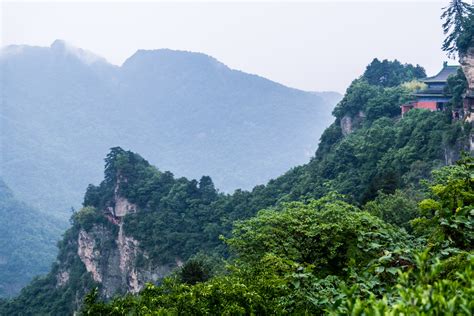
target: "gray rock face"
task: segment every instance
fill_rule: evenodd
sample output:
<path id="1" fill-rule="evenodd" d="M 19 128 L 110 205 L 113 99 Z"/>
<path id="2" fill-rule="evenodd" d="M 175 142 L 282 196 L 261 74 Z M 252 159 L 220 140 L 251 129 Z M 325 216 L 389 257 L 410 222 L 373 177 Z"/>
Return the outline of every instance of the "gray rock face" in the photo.
<path id="1" fill-rule="evenodd" d="M 95 225 L 88 231 L 80 230 L 77 243 L 78 247 L 77 254 L 95 282 L 102 284 L 102 295 L 107 298 L 113 297 L 116 294 L 125 292 L 136 293 L 140 291 L 147 282 L 155 282 L 159 279 L 169 274 L 175 266 L 154 266 L 148 265 L 141 267 L 136 267 L 136 260 L 139 255 L 147 257 L 147 253 L 140 249 L 138 241 L 131 237 L 125 235 L 123 228 L 123 223 L 118 223 L 118 232 L 99 225 Z M 58 286 L 62 286 L 66 284 L 68 280 L 69 272 L 64 270 L 57 274 Z"/>
<path id="2" fill-rule="evenodd" d="M 343 135 L 346 136 L 352 132 L 352 117 L 348 116 L 349 115 L 344 115 L 341 120 L 341 127 Z"/>
<path id="3" fill-rule="evenodd" d="M 472 47 L 468 49 L 467 53 L 460 56 L 460 63 L 462 67 L 464 73 L 467 79 L 470 92 L 473 93 L 474 91 L 474 47 Z"/>
<path id="4" fill-rule="evenodd" d="M 81 259 L 85 266 L 87 271 L 91 274 L 94 281 L 101 283 L 102 281 L 102 276 L 99 272 L 98 263 L 100 256 L 100 251 L 96 248 L 95 236 L 97 233 L 94 234 L 86 232 L 85 230 L 81 230 L 78 235 L 78 255 Z"/>
<path id="5" fill-rule="evenodd" d="M 342 131 L 343 135 L 346 136 L 353 132 L 362 121 L 365 117 L 365 112 L 364 114 L 361 110 L 357 115 L 353 117 L 348 115 L 344 115 L 341 119 L 340 124 Z"/>
<path id="6" fill-rule="evenodd" d="M 138 293 L 147 282 L 155 282 L 169 274 L 173 268 L 179 265 L 179 258 L 176 259 L 176 264 L 168 265 L 153 265 L 149 262 L 137 267 L 137 257 L 147 258 L 148 254 L 140 246 L 138 241 L 132 237 L 125 234 L 123 227 L 123 217 L 132 210 L 137 211 L 136 206 L 118 194 L 118 183 L 113 201 L 116 208 L 104 210 L 108 220 L 109 224 L 95 224 L 89 229 L 81 228 L 77 235 L 77 255 L 94 281 L 102 285 L 102 297 L 110 298 L 117 294 L 130 293 Z M 64 286 L 68 283 L 71 270 L 65 265 L 59 268 L 56 277 L 56 287 Z"/>
<path id="7" fill-rule="evenodd" d="M 137 208 L 136 204 L 131 203 L 125 198 L 121 196 L 120 197 L 119 190 L 120 184 L 122 181 L 127 182 L 127 179 L 122 178 L 119 174 L 117 185 L 115 186 L 114 193 L 114 207 L 113 211 L 115 216 L 121 218 L 128 214 L 128 213 L 132 213 L 136 212 Z M 122 229 L 121 225 L 119 229 Z"/>
<path id="8" fill-rule="evenodd" d="M 469 88 L 468 94 L 474 94 L 474 47 L 470 47 L 467 52 L 467 53 L 460 56 L 460 63 L 462 67 L 464 73 L 468 82 L 468 90 Z M 474 153 L 474 132 L 471 132 L 469 142 L 469 150 Z M 469 122 L 473 123 L 473 113 L 469 113 L 467 117 Z"/>

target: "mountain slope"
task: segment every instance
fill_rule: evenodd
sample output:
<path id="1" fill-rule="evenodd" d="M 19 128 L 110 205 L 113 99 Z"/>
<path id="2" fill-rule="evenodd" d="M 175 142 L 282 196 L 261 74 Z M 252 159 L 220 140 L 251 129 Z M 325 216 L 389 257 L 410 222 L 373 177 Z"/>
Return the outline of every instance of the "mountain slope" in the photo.
<path id="1" fill-rule="evenodd" d="M 49 269 L 57 251 L 55 244 L 65 226 L 41 213 L 16 200 L 11 191 L 0 178 L 0 297 L 13 296 L 35 276 L 46 273 Z"/>
<path id="2" fill-rule="evenodd" d="M 304 163 L 316 148 L 317 140 L 331 119 L 331 112 L 338 95 L 312 93 L 289 88 L 263 78 L 231 69 L 213 58 L 203 54 L 170 50 L 138 51 L 120 67 L 111 65 L 101 58 L 57 40 L 51 47 L 14 46 L 3 49 L 0 56 L 1 116 L 1 175 L 22 199 L 53 214 L 65 215 L 71 206 L 77 207 L 87 184 L 100 180 L 101 153 L 117 145 L 143 153 L 154 164 L 191 178 L 206 174 L 212 176 L 218 188 L 227 192 L 237 188 L 249 188 L 277 176 L 292 166 Z"/>

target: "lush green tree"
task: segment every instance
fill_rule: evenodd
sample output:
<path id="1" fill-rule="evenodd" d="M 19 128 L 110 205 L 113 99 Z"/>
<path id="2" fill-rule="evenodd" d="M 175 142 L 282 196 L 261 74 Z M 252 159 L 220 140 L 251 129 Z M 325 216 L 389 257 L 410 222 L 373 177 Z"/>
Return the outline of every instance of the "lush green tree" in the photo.
<path id="1" fill-rule="evenodd" d="M 423 213 L 413 222 L 420 235 L 428 237 L 427 244 L 425 239 L 418 240 L 427 248 L 421 252 L 414 254 L 414 259 L 407 271 L 400 273 L 396 286 L 392 287 L 382 298 L 374 294 L 369 297 L 357 295 L 355 286 L 345 291 L 346 295 L 333 305 L 329 312 L 336 315 L 345 314 L 372 315 L 376 314 L 393 315 L 405 314 L 410 315 L 424 314 L 429 315 L 471 315 L 474 310 L 474 255 L 472 250 L 473 240 L 474 215 L 472 208 L 474 204 L 474 159 L 470 156 L 466 156 L 455 165 L 442 168 L 433 172 L 433 180 L 430 187 L 430 193 L 431 197 L 420 202 L 420 207 Z"/>
<path id="2" fill-rule="evenodd" d="M 207 281 L 210 277 L 210 268 L 206 266 L 206 265 L 203 261 L 196 259 L 190 259 L 180 268 L 179 275 L 182 282 L 188 284 L 193 285 L 199 282 Z"/>
<path id="3" fill-rule="evenodd" d="M 447 80 L 447 85 L 445 89 L 445 93 L 452 95 L 450 102 L 451 109 L 461 109 L 463 106 L 464 95 L 466 92 L 468 85 L 467 80 L 461 67 L 454 76 L 449 76 Z"/>
<path id="4" fill-rule="evenodd" d="M 365 107 L 364 111 L 368 120 L 373 121 L 376 119 L 383 117 L 396 117 L 400 115 L 400 106 L 403 102 L 408 96 L 410 92 L 402 86 L 396 86 L 398 87 L 384 89 L 382 93 L 368 101 Z"/>
<path id="5" fill-rule="evenodd" d="M 362 114 L 372 121 L 381 117 L 394 117 L 400 115 L 400 110 L 399 106 L 407 99 L 412 91 L 407 83 L 417 79 L 426 77 L 425 71 L 420 65 L 402 64 L 396 60 L 392 61 L 384 60 L 381 63 L 376 57 L 367 67 L 364 73 L 360 78 L 353 81 L 347 90 L 343 98 L 334 109 L 333 113 L 339 120 L 344 116 L 353 117 Z"/>
<path id="6" fill-rule="evenodd" d="M 365 204 L 364 209 L 369 212 L 369 213 L 382 219 L 386 222 L 403 228 L 410 233 L 412 230 L 410 221 L 420 216 L 417 203 L 418 196 L 419 194 L 400 191 L 401 190 L 397 190 L 392 194 L 388 194 L 381 192 L 379 194 L 375 199 Z"/>
<path id="7" fill-rule="evenodd" d="M 465 23 L 465 31 L 461 34 L 457 40 L 457 46 L 460 54 L 462 55 L 466 54 L 469 48 L 474 46 L 474 41 L 473 43 L 474 35 L 474 14 L 471 13 L 468 17 Z"/>
<path id="8" fill-rule="evenodd" d="M 434 180 L 430 188 L 431 194 L 431 198 L 423 200 L 420 204 L 421 209 L 424 213 L 423 217 L 415 221 L 420 229 L 430 232 L 430 237 L 433 243 L 439 247 L 452 246 L 467 250 L 472 250 L 474 243 L 474 213 L 473 209 L 474 201 L 474 158 L 470 157 L 466 157 L 456 163 L 456 165 L 445 167 L 434 172 Z"/>
<path id="9" fill-rule="evenodd" d="M 334 110 L 333 113 L 337 118 L 341 118 L 345 115 L 354 116 L 365 109 L 367 102 L 380 94 L 383 88 L 377 86 L 371 85 L 363 79 L 355 79 L 351 84 L 347 90 L 343 98 L 338 104 Z"/>
<path id="10" fill-rule="evenodd" d="M 378 299 L 375 295 L 362 299 L 355 294 L 356 287 L 346 291 L 346 295 L 332 306 L 327 313 L 331 315 L 467 315 L 472 315 L 474 308 L 474 255 L 468 254 L 464 264 L 460 266 L 453 277 L 447 277 L 443 275 L 446 263 L 439 260 L 431 261 L 427 252 L 415 255 L 415 267 L 400 274 L 397 285 L 393 288 L 392 293 Z"/>
<path id="11" fill-rule="evenodd" d="M 443 31 L 446 36 L 442 46 L 442 49 L 447 52 L 450 57 L 458 53 L 463 53 L 467 47 L 465 42 L 467 37 L 471 36 L 468 44 L 472 44 L 472 34 L 470 25 L 472 22 L 472 15 L 474 14 L 473 7 L 469 4 L 462 0 L 451 0 L 450 4 L 446 7 L 445 7 L 441 17 L 444 20 L 443 25 Z"/>
<path id="12" fill-rule="evenodd" d="M 375 58 L 367 67 L 361 78 L 365 79 L 369 84 L 384 87 L 394 87 L 409 81 L 426 77 L 425 69 L 418 65 L 414 66 L 409 64 L 401 64 L 398 60 L 390 61 L 385 58 L 382 62 Z"/>
<path id="13" fill-rule="evenodd" d="M 334 196 L 330 196 L 304 204 L 300 202 L 285 204 L 281 210 L 264 210 L 259 212 L 256 217 L 236 224 L 233 233 L 233 237 L 227 241 L 231 248 L 237 252 L 239 258 L 252 265 L 257 265 L 269 253 L 305 266 L 311 265 L 315 267 L 315 273 L 320 276 L 345 274 L 348 266 L 363 266 L 376 257 L 381 251 L 397 247 L 397 243 L 406 242 L 403 234 L 385 224 L 380 220 L 359 210 Z"/>

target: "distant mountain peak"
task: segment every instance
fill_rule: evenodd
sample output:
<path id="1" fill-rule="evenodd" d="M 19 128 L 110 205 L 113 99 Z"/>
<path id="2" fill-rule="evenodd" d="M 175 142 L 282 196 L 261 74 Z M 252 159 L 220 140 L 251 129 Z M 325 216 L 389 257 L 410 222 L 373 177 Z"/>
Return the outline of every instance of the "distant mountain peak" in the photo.
<path id="1" fill-rule="evenodd" d="M 54 52 L 59 54 L 63 54 L 75 57 L 81 61 L 85 64 L 90 65 L 99 62 L 107 63 L 106 59 L 91 52 L 90 51 L 78 48 L 63 40 L 57 39 L 50 45 L 50 49 Z"/>
<path id="2" fill-rule="evenodd" d="M 177 56 L 182 57 L 192 57 L 204 60 L 214 61 L 220 63 L 218 60 L 211 56 L 204 53 L 182 50 L 177 50 L 166 48 L 162 48 L 158 49 L 153 49 L 149 50 L 145 49 L 138 49 L 135 54 L 130 57 L 131 58 L 135 57 L 150 56 L 159 57 L 164 58 Z"/>
<path id="3" fill-rule="evenodd" d="M 60 39 L 56 39 L 50 46 L 51 49 L 56 50 L 61 50 L 61 51 L 65 50 L 67 45 L 66 41 Z"/>
<path id="4" fill-rule="evenodd" d="M 165 48 L 161 49 L 157 49 L 151 50 L 139 49 L 130 57 L 124 62 L 123 66 L 128 67 L 132 65 L 136 66 L 143 64 L 158 64 L 175 65 L 179 64 L 185 66 L 198 65 L 205 66 L 203 65 L 219 68 L 230 68 L 213 57 L 203 53 L 180 50 L 176 50 Z"/>

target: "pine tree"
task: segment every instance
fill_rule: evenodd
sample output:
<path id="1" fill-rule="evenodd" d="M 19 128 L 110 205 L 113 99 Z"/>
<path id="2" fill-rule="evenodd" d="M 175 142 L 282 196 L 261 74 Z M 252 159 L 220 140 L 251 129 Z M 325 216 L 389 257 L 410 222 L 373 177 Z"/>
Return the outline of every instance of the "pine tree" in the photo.
<path id="1" fill-rule="evenodd" d="M 452 0 L 448 6 L 444 8 L 441 17 L 444 21 L 442 25 L 443 31 L 446 36 L 442 46 L 442 49 L 447 52 L 449 57 L 454 57 L 459 52 L 458 41 L 461 36 L 467 31 L 469 19 L 471 18 L 474 13 L 474 9 L 473 6 L 467 3 L 462 0 Z"/>

